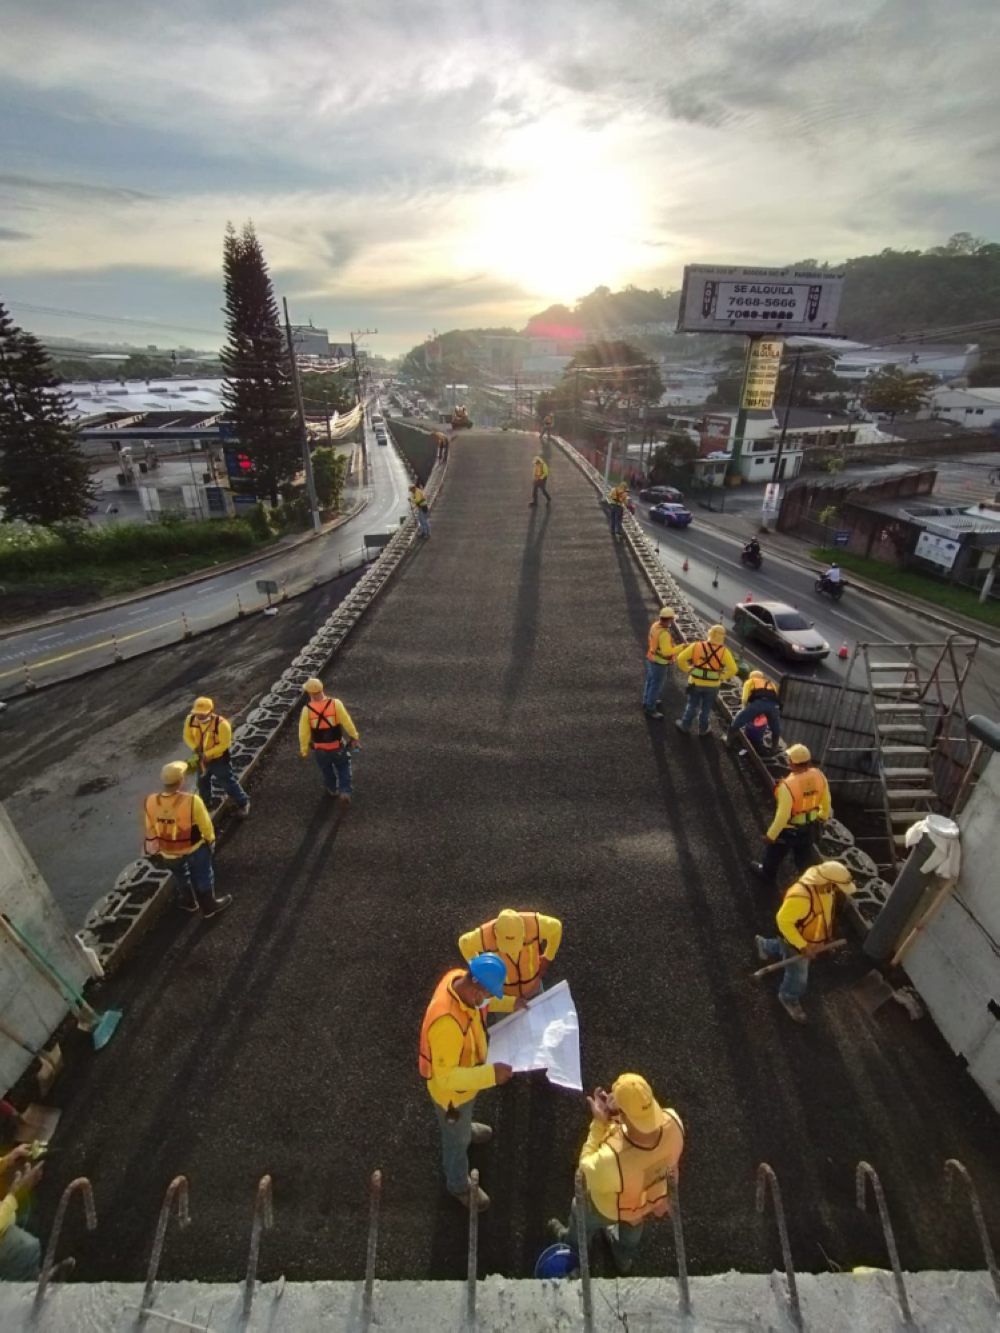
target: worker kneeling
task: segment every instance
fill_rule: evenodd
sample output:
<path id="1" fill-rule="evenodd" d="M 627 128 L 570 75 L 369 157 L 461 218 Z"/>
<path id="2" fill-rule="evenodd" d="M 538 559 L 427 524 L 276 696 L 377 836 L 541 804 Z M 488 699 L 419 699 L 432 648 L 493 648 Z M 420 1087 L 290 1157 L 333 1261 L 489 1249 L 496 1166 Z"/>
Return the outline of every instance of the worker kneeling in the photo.
<path id="1" fill-rule="evenodd" d="M 670 1177 L 677 1172 L 684 1143 L 684 1127 L 675 1110 L 660 1108 L 647 1081 L 636 1073 L 625 1073 L 618 1077 L 610 1093 L 599 1087 L 588 1101 L 593 1115 L 590 1130 L 579 1160 L 586 1193 L 586 1233 L 588 1246 L 596 1235 L 603 1233 L 610 1245 L 618 1272 L 628 1274 L 647 1219 L 667 1216 L 670 1211 Z M 553 1236 L 575 1248 L 579 1234 L 575 1199 L 567 1226 L 552 1218 L 548 1227 Z"/>
<path id="2" fill-rule="evenodd" d="M 458 942 L 459 950 L 469 963 L 478 955 L 484 953 L 496 954 L 505 965 L 506 975 L 503 989 L 506 997 L 531 999 L 545 989 L 542 980 L 554 960 L 562 939 L 563 925 L 558 919 L 534 912 L 521 912 L 505 908 L 495 919 L 461 936 Z"/>
<path id="3" fill-rule="evenodd" d="M 807 988 L 810 960 L 833 941 L 837 894 L 853 895 L 856 887 L 849 868 L 839 861 L 827 861 L 804 871 L 800 878 L 788 888 L 775 920 L 781 937 L 767 938 L 758 935 L 755 940 L 758 956 L 764 963 L 780 959 L 792 959 L 784 969 L 778 999 L 791 1018 L 800 1024 L 808 1020 L 800 1001 Z"/>

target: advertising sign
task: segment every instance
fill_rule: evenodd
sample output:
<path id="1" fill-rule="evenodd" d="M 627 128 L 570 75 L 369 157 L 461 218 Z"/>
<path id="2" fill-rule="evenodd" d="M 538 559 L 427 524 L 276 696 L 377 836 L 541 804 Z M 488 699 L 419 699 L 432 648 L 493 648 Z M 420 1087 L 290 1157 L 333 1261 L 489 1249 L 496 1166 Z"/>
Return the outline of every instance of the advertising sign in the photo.
<path id="1" fill-rule="evenodd" d="M 751 342 L 743 388 L 742 406 L 746 409 L 770 410 L 773 406 L 783 348 L 782 339 L 762 339 Z"/>
<path id="2" fill-rule="evenodd" d="M 677 330 L 683 332 L 833 335 L 835 331 L 845 274 L 794 268 L 749 268 L 691 264 L 685 268 Z"/>
<path id="3" fill-rule="evenodd" d="M 946 571 L 950 571 L 961 548 L 959 542 L 924 531 L 920 534 L 914 552 L 916 556 L 935 564 Z"/>

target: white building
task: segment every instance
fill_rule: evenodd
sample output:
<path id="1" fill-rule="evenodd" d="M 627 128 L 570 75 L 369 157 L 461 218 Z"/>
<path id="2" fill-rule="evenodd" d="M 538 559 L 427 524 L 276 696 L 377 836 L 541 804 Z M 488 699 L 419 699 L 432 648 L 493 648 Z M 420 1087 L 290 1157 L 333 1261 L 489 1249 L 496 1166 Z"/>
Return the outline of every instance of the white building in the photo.
<path id="1" fill-rule="evenodd" d="M 924 419 L 935 419 L 953 422 L 974 429 L 990 429 L 996 422 L 1000 422 L 1000 387 L 978 387 L 967 389 L 940 388 L 932 392 L 928 408 L 917 415 Z"/>
<path id="2" fill-rule="evenodd" d="M 331 352 L 328 330 L 310 325 L 303 326 L 291 325 L 292 340 L 297 356 L 312 356 L 329 359 Z"/>
<path id="3" fill-rule="evenodd" d="M 928 374 L 947 383 L 966 376 L 980 361 L 980 349 L 978 344 L 940 345 L 928 344 L 904 344 L 874 347 L 869 347 L 864 344 L 838 341 L 827 345 L 831 354 L 837 357 L 836 374 L 843 379 L 859 383 L 888 366 L 895 366 L 909 374 Z M 793 347 L 798 340 L 788 340 Z"/>

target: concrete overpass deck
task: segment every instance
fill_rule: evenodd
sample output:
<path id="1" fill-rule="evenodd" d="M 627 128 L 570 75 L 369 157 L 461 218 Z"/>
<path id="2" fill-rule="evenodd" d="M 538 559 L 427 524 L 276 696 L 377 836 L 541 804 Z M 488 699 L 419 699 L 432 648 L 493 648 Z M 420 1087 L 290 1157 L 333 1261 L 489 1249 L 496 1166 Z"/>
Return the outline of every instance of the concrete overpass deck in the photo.
<path id="1" fill-rule="evenodd" d="M 776 903 L 752 882 L 745 863 L 757 844 L 768 800 L 718 743 L 678 736 L 670 721 L 683 696 L 669 686 L 666 723 L 647 723 L 639 707 L 645 638 L 654 605 L 627 550 L 612 543 L 592 487 L 558 450 L 552 450 L 552 508 L 528 509 L 532 438 L 472 432 L 455 442 L 432 531 L 326 674 L 355 717 L 365 747 L 356 764 L 357 800 L 345 815 L 322 794 L 313 763 L 301 761 L 291 728 L 252 779 L 253 817 L 219 848 L 216 876 L 237 902 L 211 926 L 165 918 L 100 1001 L 127 1011 L 114 1042 L 61 1084 L 66 1107 L 43 1201 L 49 1217 L 61 1185 L 79 1173 L 93 1178 L 101 1225 L 92 1237 L 66 1226 L 80 1279 L 133 1280 L 142 1277 L 164 1188 L 179 1171 L 190 1177 L 192 1226 L 169 1236 L 160 1277 L 224 1281 L 242 1275 L 255 1182 L 267 1171 L 274 1177 L 275 1228 L 262 1245 L 261 1278 L 350 1279 L 363 1273 L 369 1172 L 384 1169 L 379 1277 L 458 1277 L 465 1271 L 466 1217 L 440 1184 L 436 1125 L 415 1065 L 422 1010 L 440 973 L 457 960 L 456 937 L 506 905 L 543 909 L 564 919 L 566 936 L 552 977 L 569 977 L 580 1013 L 585 1082 L 606 1084 L 626 1068 L 643 1072 L 689 1127 L 682 1176 L 688 1258 L 693 1273 L 771 1270 L 778 1258 L 773 1222 L 754 1215 L 755 1167 L 767 1159 L 782 1182 L 796 1266 L 806 1270 L 886 1264 L 879 1223 L 855 1209 L 854 1165 L 864 1157 L 882 1173 L 904 1268 L 981 1267 L 981 1255 L 968 1217 L 943 1214 L 943 1161 L 957 1155 L 979 1182 L 994 1235 L 1000 1226 L 996 1178 L 1000 1157 L 994 1114 L 932 1028 L 891 1005 L 870 1019 L 847 990 L 864 965 L 841 957 L 814 968 L 808 1028 L 795 1028 L 776 1004 L 774 985 L 752 981 L 754 932 L 771 927 Z M 492 1145 L 475 1152 L 494 1206 L 480 1224 L 480 1272 L 530 1276 L 550 1214 L 565 1214 L 588 1115 L 584 1100 L 530 1076 L 481 1097 L 476 1110 L 496 1127 Z M 637 1258 L 637 1275 L 670 1272 L 673 1240 L 667 1225 L 651 1228 Z"/>

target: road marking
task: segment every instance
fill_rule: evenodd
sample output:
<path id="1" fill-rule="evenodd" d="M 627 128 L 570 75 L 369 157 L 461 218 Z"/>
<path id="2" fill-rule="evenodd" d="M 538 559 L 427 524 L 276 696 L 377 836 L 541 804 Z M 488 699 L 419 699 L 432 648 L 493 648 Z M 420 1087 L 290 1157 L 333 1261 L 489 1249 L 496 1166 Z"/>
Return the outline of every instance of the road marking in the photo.
<path id="1" fill-rule="evenodd" d="M 36 670 L 41 669 L 83 654 L 112 646 L 116 640 L 119 645 L 159 629 L 166 628 L 179 623 L 176 619 L 123 635 L 115 636 L 83 648 L 72 650 L 54 657 L 30 663 L 29 667 Z M 24 669 L 20 667 L 0 673 L 0 679 L 19 673 Z"/>
<path id="2" fill-rule="evenodd" d="M 63 637 L 66 632 L 63 630 L 58 630 L 48 635 L 39 637 L 38 642 L 43 643 L 55 639 Z"/>

